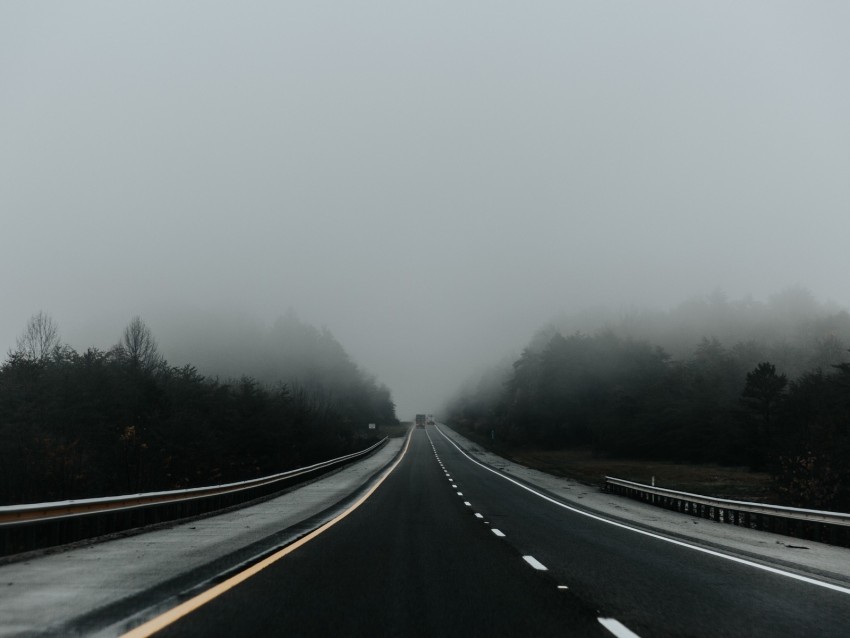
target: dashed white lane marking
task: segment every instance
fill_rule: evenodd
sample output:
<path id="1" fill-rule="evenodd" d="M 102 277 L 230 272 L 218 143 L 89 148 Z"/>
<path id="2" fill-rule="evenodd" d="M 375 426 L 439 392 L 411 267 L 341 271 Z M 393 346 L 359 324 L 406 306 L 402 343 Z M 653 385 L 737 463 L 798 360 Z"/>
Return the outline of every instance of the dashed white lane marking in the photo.
<path id="1" fill-rule="evenodd" d="M 564 585 L 559 585 L 556 587 L 560 590 L 568 590 L 569 588 L 568 586 Z"/>
<path id="2" fill-rule="evenodd" d="M 844 587 L 761 564 L 748 560 L 674 539 L 619 523 L 591 513 L 572 507 L 545 495 L 473 459 L 443 432 L 437 428 L 441 435 L 465 457 L 470 461 L 486 470 L 555 505 L 586 517 L 639 534 L 702 553 L 796 580 L 835 591 L 845 594 L 850 594 L 850 588 Z"/>
<path id="3" fill-rule="evenodd" d="M 478 519 L 483 519 L 483 515 L 479 513 L 475 513 L 475 517 L 480 518 Z"/>
<path id="4" fill-rule="evenodd" d="M 457 493 L 458 496 L 463 496 L 463 493 L 459 491 Z"/>
<path id="5" fill-rule="evenodd" d="M 630 630 L 618 621 L 612 618 L 605 618 L 599 617 L 598 622 L 604 626 L 608 631 L 618 638 L 639 638 L 639 636 Z"/>
<path id="6" fill-rule="evenodd" d="M 456 490 L 457 486 L 456 484 L 452 484 L 452 488 L 455 488 Z"/>
<path id="7" fill-rule="evenodd" d="M 466 506 L 471 507 L 471 503 L 467 501 L 465 501 L 464 504 Z"/>
<path id="8" fill-rule="evenodd" d="M 492 528 L 491 530 L 493 534 L 499 537 L 505 537 L 505 534 L 499 530 L 495 528 Z"/>
<path id="9" fill-rule="evenodd" d="M 536 559 L 532 556 L 526 555 L 522 557 L 525 561 L 535 569 L 541 571 L 547 571 L 547 567 L 546 567 Z"/>

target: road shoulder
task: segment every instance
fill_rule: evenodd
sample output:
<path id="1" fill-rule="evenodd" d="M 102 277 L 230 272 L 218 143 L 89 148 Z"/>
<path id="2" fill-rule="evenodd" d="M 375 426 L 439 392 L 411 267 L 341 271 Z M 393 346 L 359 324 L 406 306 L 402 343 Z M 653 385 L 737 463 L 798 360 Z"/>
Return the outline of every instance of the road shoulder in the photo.
<path id="1" fill-rule="evenodd" d="M 126 614 L 122 601 L 144 601 L 170 594 L 163 585 L 180 586 L 188 573 L 206 577 L 250 559 L 245 552 L 261 552 L 309 531 L 304 525 L 318 527 L 340 503 L 369 484 L 400 452 L 404 439 L 396 437 L 370 457 L 275 498 L 216 516 L 174 524 L 164 529 L 75 547 L 70 549 L 0 566 L 0 636 L 67 635 L 77 619 L 107 609 Z M 76 633 L 91 633 L 88 626 Z"/>

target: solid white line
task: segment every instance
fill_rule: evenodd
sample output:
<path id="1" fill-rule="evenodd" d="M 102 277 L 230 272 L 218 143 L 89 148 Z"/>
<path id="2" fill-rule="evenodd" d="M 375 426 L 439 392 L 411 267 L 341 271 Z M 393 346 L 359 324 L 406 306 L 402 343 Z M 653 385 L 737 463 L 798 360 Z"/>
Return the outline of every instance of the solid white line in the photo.
<path id="1" fill-rule="evenodd" d="M 491 530 L 493 534 L 499 537 L 505 537 L 505 534 L 499 530 L 495 528 L 492 528 Z"/>
<path id="2" fill-rule="evenodd" d="M 639 636 L 630 630 L 615 619 L 611 618 L 605 618 L 599 617 L 598 622 L 604 626 L 608 631 L 618 638 L 639 638 Z"/>
<path id="3" fill-rule="evenodd" d="M 765 571 L 806 583 L 850 595 L 850 588 L 832 584 L 744 559 L 663 536 L 608 519 L 570 506 L 547 496 L 473 459 L 443 432 L 437 428 L 441 435 L 471 462 L 509 482 L 555 505 L 589 518 L 639 534 L 682 547 Z"/>
<path id="4" fill-rule="evenodd" d="M 547 568 L 543 564 L 536 560 L 533 556 L 526 555 L 522 557 L 527 563 L 537 570 L 543 571 L 547 571 Z"/>

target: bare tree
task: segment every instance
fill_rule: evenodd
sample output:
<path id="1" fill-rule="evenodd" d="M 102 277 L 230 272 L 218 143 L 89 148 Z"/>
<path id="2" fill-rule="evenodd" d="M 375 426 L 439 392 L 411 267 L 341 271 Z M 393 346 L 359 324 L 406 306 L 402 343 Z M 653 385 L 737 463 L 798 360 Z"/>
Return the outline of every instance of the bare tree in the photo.
<path id="1" fill-rule="evenodd" d="M 60 344 L 58 326 L 51 316 L 43 311 L 37 313 L 30 318 L 24 331 L 16 343 L 18 351 L 31 360 L 40 361 L 47 359 Z"/>
<path id="2" fill-rule="evenodd" d="M 162 363 L 157 344 L 150 330 L 140 317 L 135 316 L 124 330 L 120 346 L 125 356 L 129 359 L 131 363 L 145 370 L 150 370 Z"/>

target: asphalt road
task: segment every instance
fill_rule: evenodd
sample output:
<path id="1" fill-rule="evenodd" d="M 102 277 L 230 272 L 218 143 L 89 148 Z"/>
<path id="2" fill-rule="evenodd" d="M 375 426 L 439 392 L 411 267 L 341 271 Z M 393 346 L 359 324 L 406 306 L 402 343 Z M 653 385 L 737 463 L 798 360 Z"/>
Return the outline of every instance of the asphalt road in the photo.
<path id="1" fill-rule="evenodd" d="M 559 506 L 475 463 L 434 428 L 413 431 L 410 447 L 397 467 L 363 504 L 333 526 L 248 579 L 166 627 L 156 636 L 325 636 L 631 636 L 850 636 L 850 592 L 823 587 L 600 521 Z"/>
<path id="2" fill-rule="evenodd" d="M 534 555 L 557 581 L 569 587 L 570 591 L 605 616 L 614 617 L 641 637 L 654 636 L 850 636 L 850 590 L 838 591 L 765 570 L 588 517 L 556 505 L 478 465 L 437 430 L 429 432 L 440 457 L 473 509 L 506 535 L 504 540 L 523 554 Z"/>
<path id="3" fill-rule="evenodd" d="M 333 636 L 610 636 L 590 609 L 544 574 L 534 571 L 512 546 L 493 534 L 453 490 L 433 451 L 426 430 L 414 430 L 409 449 L 398 466 L 363 505 L 328 530 L 248 580 L 161 631 L 157 636 Z"/>

